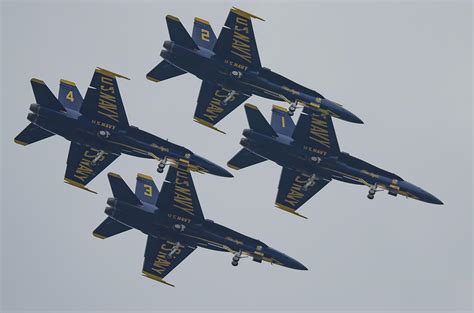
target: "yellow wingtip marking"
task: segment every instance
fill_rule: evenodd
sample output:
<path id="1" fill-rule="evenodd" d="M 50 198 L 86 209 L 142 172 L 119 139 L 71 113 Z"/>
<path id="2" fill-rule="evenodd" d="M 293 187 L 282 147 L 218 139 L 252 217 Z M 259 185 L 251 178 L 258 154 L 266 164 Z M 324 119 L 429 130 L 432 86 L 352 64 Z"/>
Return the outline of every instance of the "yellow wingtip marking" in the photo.
<path id="1" fill-rule="evenodd" d="M 278 208 L 287 212 L 303 218 L 305 219 L 309 219 L 308 218 L 300 214 L 294 209 L 279 203 L 275 203 L 275 206 Z"/>
<path id="2" fill-rule="evenodd" d="M 167 282 L 160 277 L 158 276 L 145 271 L 142 271 L 143 276 L 147 277 L 148 278 L 152 279 L 159 282 L 172 287 L 176 287 L 172 284 Z"/>
<path id="3" fill-rule="evenodd" d="M 219 132 L 223 134 L 227 134 L 224 131 L 220 130 L 217 128 L 212 124 L 207 121 L 204 120 L 196 117 L 194 117 L 194 121 L 210 128 Z"/>
<path id="4" fill-rule="evenodd" d="M 204 23 L 202 24 L 210 25 L 210 23 L 206 20 L 196 17 L 193 19 L 197 22 Z"/>
<path id="5" fill-rule="evenodd" d="M 287 111 L 288 113 L 288 109 L 285 108 L 277 105 L 273 105 L 272 107 L 273 109 L 281 111 L 286 113 Z"/>
<path id="6" fill-rule="evenodd" d="M 244 106 L 251 109 L 258 110 L 258 109 L 255 105 L 248 103 L 247 102 Z"/>
<path id="7" fill-rule="evenodd" d="M 121 176 L 118 174 L 111 172 L 110 173 L 109 171 L 108 176 L 117 177 L 115 178 L 120 178 L 121 180 Z"/>
<path id="8" fill-rule="evenodd" d="M 232 7 L 231 12 L 233 12 L 238 15 L 239 15 L 248 19 L 253 18 L 260 19 L 258 20 L 265 21 L 264 19 L 252 14 L 235 7 Z"/>
<path id="9" fill-rule="evenodd" d="M 16 139 L 14 139 L 14 142 L 20 145 L 25 146 L 29 143 L 27 143 Z"/>
<path id="10" fill-rule="evenodd" d="M 45 85 L 45 82 L 42 80 L 36 78 L 32 78 L 31 80 L 32 84 L 33 82 L 36 83 Z"/>
<path id="11" fill-rule="evenodd" d="M 232 164 L 228 163 L 227 164 L 228 167 L 233 169 L 236 170 L 240 170 L 240 168 Z"/>
<path id="12" fill-rule="evenodd" d="M 175 21 L 180 22 L 179 18 L 172 15 L 166 15 L 166 19 L 170 19 Z"/>
<path id="13" fill-rule="evenodd" d="M 88 191 L 92 193 L 97 194 L 97 192 L 92 190 L 88 188 L 84 185 L 82 184 L 67 178 L 64 178 L 64 182 L 78 188 Z"/>
<path id="14" fill-rule="evenodd" d="M 101 235 L 93 232 L 92 235 L 97 238 L 102 239 L 106 239 L 107 237 Z"/>
<path id="15" fill-rule="evenodd" d="M 127 77 L 120 74 L 115 73 L 111 71 L 98 67 L 97 67 L 95 71 L 96 72 L 104 75 L 110 77 L 114 78 L 116 77 L 123 78 L 129 80 L 131 79 Z"/>
<path id="16" fill-rule="evenodd" d="M 140 173 L 137 173 L 137 177 L 140 177 L 147 180 L 153 181 L 153 178 L 151 176 Z"/>
<path id="17" fill-rule="evenodd" d="M 76 87 L 76 84 L 73 82 L 68 80 L 62 79 L 60 79 L 60 83 L 62 84 L 66 84 L 71 86 Z"/>
<path id="18" fill-rule="evenodd" d="M 157 83 L 161 81 L 157 79 L 155 79 L 155 78 L 148 75 L 146 75 L 146 78 L 149 80 Z"/>

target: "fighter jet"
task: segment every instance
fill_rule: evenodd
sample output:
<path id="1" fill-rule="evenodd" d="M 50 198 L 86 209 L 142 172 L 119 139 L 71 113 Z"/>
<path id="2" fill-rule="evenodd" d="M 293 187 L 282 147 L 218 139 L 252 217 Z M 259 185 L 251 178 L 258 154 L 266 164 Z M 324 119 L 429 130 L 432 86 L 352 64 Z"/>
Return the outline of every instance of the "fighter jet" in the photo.
<path id="1" fill-rule="evenodd" d="M 35 78 L 30 80 L 37 103 L 31 105 L 27 119 L 31 122 L 14 140 L 17 144 L 26 145 L 45 139 L 56 134 L 61 136 L 71 142 L 64 181 L 74 186 L 93 192 L 85 186 L 118 157 L 122 153 L 138 157 L 154 159 L 158 161 L 158 172 L 162 172 L 167 164 L 171 164 L 183 158 L 189 161 L 193 170 L 226 177 L 233 177 L 228 171 L 180 146 L 141 130 L 134 126 L 129 125 L 120 94 L 116 78 L 128 78 L 101 68 L 97 68 L 84 98 L 81 95 L 74 82 L 61 79 L 58 99 L 57 99 L 43 81 Z"/>
<path id="2" fill-rule="evenodd" d="M 104 210 L 108 216 L 93 232 L 94 236 L 102 239 L 110 237 L 133 228 L 139 230 L 148 236 L 145 252 L 145 258 L 142 272 L 144 276 L 168 285 L 174 286 L 163 280 L 167 275 L 198 247 L 233 253 L 231 265 L 237 266 L 241 258 L 250 257 L 255 261 L 260 263 L 264 261 L 282 266 L 300 270 L 308 270 L 305 266 L 288 256 L 268 246 L 262 242 L 239 233 L 212 221 L 204 218 L 191 175 L 189 170 L 190 166 L 187 160 L 181 159 L 177 166 L 170 167 L 160 193 L 151 177 L 138 173 L 135 193 L 130 189 L 120 176 L 114 173 L 108 174 L 113 196 L 107 200 L 108 207 Z"/>
<path id="3" fill-rule="evenodd" d="M 340 150 L 331 117 L 304 107 L 296 126 L 284 107 L 273 106 L 272 113 L 271 126 L 254 105 L 246 104 L 245 109 L 250 129 L 245 129 L 240 144 L 244 147 L 228 162 L 228 166 L 237 170 L 268 160 L 272 161 L 283 167 L 281 175 L 275 204 L 278 208 L 302 217 L 296 210 L 299 208 L 333 179 L 354 184 L 364 185 L 369 188 L 368 198 L 373 199 L 376 192 L 387 190 L 389 195 L 395 196 L 400 195 L 426 202 L 436 204 L 443 204 L 440 200 L 426 191 L 406 181 L 397 175 L 379 168 Z"/>
<path id="4" fill-rule="evenodd" d="M 289 79 L 262 66 L 260 60 L 252 24 L 252 18 L 264 20 L 254 15 L 233 7 L 217 39 L 208 21 L 195 17 L 192 38 L 176 16 L 167 15 L 166 20 L 171 40 L 164 42 L 160 56 L 165 60 L 160 63 L 147 74 L 147 78 L 152 81 L 157 82 L 181 75 L 188 72 L 202 80 L 201 87 L 194 116 L 195 121 L 211 128 L 219 131 L 214 125 L 235 109 L 252 95 L 256 95 L 273 100 L 284 101 L 290 104 L 288 112 L 291 116 L 298 107 L 306 107 L 331 116 L 355 123 L 363 123 L 359 118 L 338 104 L 325 98 L 319 93 L 296 83 Z"/>

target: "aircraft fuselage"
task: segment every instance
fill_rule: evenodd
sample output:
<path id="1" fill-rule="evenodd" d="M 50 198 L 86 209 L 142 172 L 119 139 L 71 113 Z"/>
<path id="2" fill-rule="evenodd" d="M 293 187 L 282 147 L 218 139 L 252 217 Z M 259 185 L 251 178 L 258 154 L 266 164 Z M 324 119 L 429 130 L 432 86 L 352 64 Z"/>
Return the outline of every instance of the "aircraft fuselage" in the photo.
<path id="1" fill-rule="evenodd" d="M 273 137 L 262 134 L 250 129 L 245 129 L 243 132 L 244 137 L 240 142 L 242 146 L 254 153 L 264 158 L 272 161 L 283 167 L 295 170 L 304 174 L 305 178 L 301 177 L 298 188 L 304 186 L 307 180 L 311 175 L 315 174 L 318 178 L 327 180 L 334 179 L 344 182 L 356 184 L 365 185 L 371 188 L 381 188 L 387 190 L 389 194 L 394 196 L 401 195 L 426 202 L 430 203 L 441 204 L 441 201 L 434 196 L 420 188 L 404 180 L 400 177 L 378 168 L 368 163 L 343 152 L 336 154 L 331 154 L 326 151 L 319 150 L 319 151 L 297 144 L 292 138 L 282 135 L 277 137 Z"/>
<path id="2" fill-rule="evenodd" d="M 326 114 L 351 122 L 358 123 L 363 123 L 359 118 L 338 104 L 325 98 L 320 94 L 315 91 L 299 85 L 281 75 L 277 74 L 266 68 L 252 69 L 245 65 L 223 59 L 210 50 L 201 47 L 195 50 L 187 48 L 170 41 L 165 41 L 163 47 L 166 49 L 161 51 L 160 55 L 168 62 L 182 70 L 192 74 L 201 79 L 248 96 L 257 95 L 268 99 L 303 105 Z"/>
<path id="3" fill-rule="evenodd" d="M 139 230 L 147 235 L 167 241 L 165 249 L 171 251 L 175 243 L 178 242 L 183 246 L 200 247 L 218 251 L 226 251 L 234 254 L 239 253 L 252 257 L 256 262 L 260 262 L 264 261 L 296 269 L 306 269 L 302 264 L 290 257 L 276 250 L 269 247 L 260 241 L 244 235 L 225 227 L 210 220 L 206 220 L 201 224 L 192 223 L 189 219 L 170 214 L 167 217 L 157 213 L 160 209 L 153 205 L 146 203 L 139 205 L 134 205 L 120 201 L 115 198 L 109 198 L 107 202 L 108 206 L 104 212 L 118 222 Z"/>

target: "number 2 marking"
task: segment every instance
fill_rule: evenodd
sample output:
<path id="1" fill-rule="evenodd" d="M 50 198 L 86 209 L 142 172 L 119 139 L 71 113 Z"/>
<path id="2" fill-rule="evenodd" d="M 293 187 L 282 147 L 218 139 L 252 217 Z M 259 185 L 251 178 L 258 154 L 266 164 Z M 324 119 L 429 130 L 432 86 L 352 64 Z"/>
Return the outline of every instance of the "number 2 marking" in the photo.
<path id="1" fill-rule="evenodd" d="M 201 29 L 201 36 L 202 40 L 209 42 L 210 40 L 210 35 L 209 31 L 205 29 Z"/>

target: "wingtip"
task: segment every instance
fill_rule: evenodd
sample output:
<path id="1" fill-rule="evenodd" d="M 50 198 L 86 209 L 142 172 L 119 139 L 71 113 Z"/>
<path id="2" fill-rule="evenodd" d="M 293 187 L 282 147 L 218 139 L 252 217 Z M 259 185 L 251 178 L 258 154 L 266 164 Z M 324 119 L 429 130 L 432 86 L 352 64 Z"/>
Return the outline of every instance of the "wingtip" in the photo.
<path id="1" fill-rule="evenodd" d="M 161 81 L 149 75 L 146 75 L 146 77 L 147 79 L 156 83 L 160 82 Z"/>
<path id="2" fill-rule="evenodd" d="M 68 178 L 64 178 L 64 182 L 75 187 L 79 188 L 92 193 L 95 194 L 97 194 L 97 192 L 88 188 L 83 184 L 77 182 L 69 179 Z"/>
<path id="3" fill-rule="evenodd" d="M 176 286 L 164 280 L 160 277 L 158 276 L 145 271 L 142 271 L 142 275 L 146 277 L 154 280 L 169 286 L 174 287 Z"/>
<path id="4" fill-rule="evenodd" d="M 196 117 L 194 117 L 194 121 L 200 124 L 210 128 L 223 134 L 227 134 L 225 132 L 217 128 L 212 124 L 207 121 L 204 120 Z"/>
<path id="5" fill-rule="evenodd" d="M 180 22 L 179 18 L 175 16 L 171 15 L 167 14 L 169 15 L 166 15 L 166 19 L 170 19 L 175 21 Z"/>
<path id="6" fill-rule="evenodd" d="M 32 83 L 42 84 L 45 85 L 45 82 L 42 80 L 35 78 L 33 78 L 29 81 Z"/>
<path id="7" fill-rule="evenodd" d="M 107 177 L 113 177 L 122 179 L 122 177 L 118 174 L 113 172 L 109 172 L 107 175 L 109 176 Z"/>
<path id="8" fill-rule="evenodd" d="M 240 168 L 232 164 L 228 163 L 227 162 L 227 166 L 232 169 L 236 170 L 240 170 Z"/>
<path id="9" fill-rule="evenodd" d="M 93 231 L 92 235 L 97 238 L 99 239 L 103 239 L 101 240 L 108 238 L 106 237 L 101 235 L 94 232 Z"/>
<path id="10" fill-rule="evenodd" d="M 244 107 L 247 108 L 255 110 L 258 110 L 258 108 L 254 105 L 250 103 L 245 103 Z"/>
<path id="11" fill-rule="evenodd" d="M 131 79 L 127 77 L 122 75 L 105 69 L 100 67 L 96 67 L 95 73 L 96 72 L 109 77 L 116 78 L 114 77 L 123 78 L 127 80 L 129 80 Z"/>
<path id="12" fill-rule="evenodd" d="M 294 209 L 279 203 L 275 203 L 275 207 L 282 210 L 287 212 L 305 219 L 309 219 L 307 217 L 297 212 L 296 213 L 296 209 Z"/>
<path id="13" fill-rule="evenodd" d="M 233 12 L 238 15 L 239 15 L 248 19 L 253 18 L 263 21 L 265 21 L 264 19 L 255 15 L 245 11 L 233 6 L 231 9 L 231 12 Z"/>
<path id="14" fill-rule="evenodd" d="M 27 143 L 16 139 L 14 139 L 14 141 L 15 143 L 20 145 L 25 146 L 27 145 Z"/>

